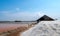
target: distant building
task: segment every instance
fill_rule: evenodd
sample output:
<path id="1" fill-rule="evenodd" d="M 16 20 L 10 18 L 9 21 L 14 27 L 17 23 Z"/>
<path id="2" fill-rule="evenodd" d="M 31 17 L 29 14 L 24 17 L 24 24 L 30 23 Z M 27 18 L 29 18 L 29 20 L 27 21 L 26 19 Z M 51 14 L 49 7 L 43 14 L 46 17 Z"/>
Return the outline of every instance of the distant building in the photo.
<path id="1" fill-rule="evenodd" d="M 37 20 L 37 24 L 39 21 L 54 21 L 54 19 L 46 15 L 43 16 Z"/>

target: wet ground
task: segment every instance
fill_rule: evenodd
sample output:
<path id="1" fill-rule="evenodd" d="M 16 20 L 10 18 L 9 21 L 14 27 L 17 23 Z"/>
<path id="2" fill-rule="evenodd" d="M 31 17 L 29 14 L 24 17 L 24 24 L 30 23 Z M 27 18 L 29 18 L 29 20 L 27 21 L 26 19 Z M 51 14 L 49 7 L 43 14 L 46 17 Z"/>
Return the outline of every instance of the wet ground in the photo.
<path id="1" fill-rule="evenodd" d="M 24 24 L 22 23 L 0 23 L 0 36 L 20 36 L 21 33 L 27 30 L 31 27 L 32 27 L 32 23 L 27 23 L 29 24 L 25 23 Z"/>

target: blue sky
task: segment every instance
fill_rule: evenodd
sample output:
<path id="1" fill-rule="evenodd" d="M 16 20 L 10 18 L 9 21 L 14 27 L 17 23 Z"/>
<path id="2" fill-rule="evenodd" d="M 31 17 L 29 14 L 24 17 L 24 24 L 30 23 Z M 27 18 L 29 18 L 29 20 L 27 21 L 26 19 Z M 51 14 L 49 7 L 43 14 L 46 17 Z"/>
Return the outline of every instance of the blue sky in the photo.
<path id="1" fill-rule="evenodd" d="M 47 15 L 55 19 L 57 18 L 58 20 L 60 17 L 59 18 L 60 12 L 60 0 L 0 0 L 0 21 L 14 20 L 35 20 L 42 16 L 46 14 Z"/>

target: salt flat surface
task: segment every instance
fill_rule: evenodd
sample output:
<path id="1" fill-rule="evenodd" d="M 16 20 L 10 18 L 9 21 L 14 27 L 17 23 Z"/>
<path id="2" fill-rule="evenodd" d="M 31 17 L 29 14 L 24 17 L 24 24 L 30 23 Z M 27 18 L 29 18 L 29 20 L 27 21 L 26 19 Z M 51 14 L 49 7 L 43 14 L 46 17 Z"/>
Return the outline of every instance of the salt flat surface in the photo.
<path id="1" fill-rule="evenodd" d="M 28 30 L 22 33 L 21 36 L 60 36 L 60 21 L 42 21 L 36 25 Z"/>
<path id="2" fill-rule="evenodd" d="M 29 26 L 27 24 L 15 23 L 0 23 L 0 32 L 3 32 L 13 30 L 19 28 L 17 27 L 25 26 Z"/>

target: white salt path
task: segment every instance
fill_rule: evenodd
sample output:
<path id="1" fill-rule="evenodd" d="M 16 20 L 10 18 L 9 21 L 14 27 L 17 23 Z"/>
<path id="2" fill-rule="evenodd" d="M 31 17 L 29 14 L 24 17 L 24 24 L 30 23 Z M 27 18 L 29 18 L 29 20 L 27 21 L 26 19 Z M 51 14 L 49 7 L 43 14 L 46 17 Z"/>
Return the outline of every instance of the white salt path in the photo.
<path id="1" fill-rule="evenodd" d="M 36 25 L 28 30 L 22 33 L 21 36 L 60 36 L 60 21 L 42 21 Z"/>

